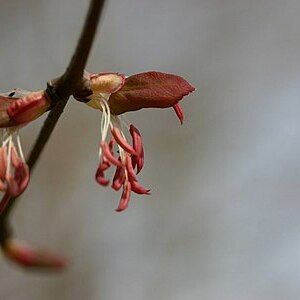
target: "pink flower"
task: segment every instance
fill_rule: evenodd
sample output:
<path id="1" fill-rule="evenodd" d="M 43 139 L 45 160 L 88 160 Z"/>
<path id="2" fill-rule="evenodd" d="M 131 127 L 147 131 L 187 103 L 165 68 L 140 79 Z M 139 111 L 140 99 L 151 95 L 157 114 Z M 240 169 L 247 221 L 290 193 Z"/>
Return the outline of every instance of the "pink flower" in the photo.
<path id="1" fill-rule="evenodd" d="M 49 107 L 50 103 L 44 91 L 36 92 L 33 93 L 21 90 L 15 90 L 9 93 L 0 95 L 0 168 L 0 191 L 5 193 L 0 205 L 0 214 L 2 213 L 11 198 L 19 195 L 24 192 L 29 182 L 29 169 L 26 163 L 23 152 L 19 135 L 19 129 L 26 124 L 34 120 L 46 111 Z"/>
<path id="2" fill-rule="evenodd" d="M 144 153 L 141 134 L 137 128 L 119 116 L 125 112 L 134 111 L 144 108 L 164 108 L 173 107 L 181 123 L 183 122 L 183 112 L 178 103 L 183 97 L 195 90 L 190 84 L 181 77 L 176 75 L 157 72 L 147 72 L 128 77 L 115 73 L 91 74 L 85 73 L 85 89 L 74 95 L 75 99 L 84 102 L 88 105 L 102 112 L 101 125 L 101 140 L 99 150 L 99 163 L 96 174 L 96 181 L 101 185 L 108 186 L 110 182 L 105 176 L 104 172 L 112 166 L 116 168 L 115 174 L 112 181 L 111 187 L 115 190 L 123 189 L 118 207 L 115 211 L 122 211 L 127 208 L 129 203 L 131 192 L 139 194 L 150 194 L 150 190 L 140 185 L 136 175 L 142 170 L 144 163 Z M 128 141 L 123 127 L 127 127 L 132 141 L 131 145 Z M 115 154 L 117 149 L 118 155 Z"/>

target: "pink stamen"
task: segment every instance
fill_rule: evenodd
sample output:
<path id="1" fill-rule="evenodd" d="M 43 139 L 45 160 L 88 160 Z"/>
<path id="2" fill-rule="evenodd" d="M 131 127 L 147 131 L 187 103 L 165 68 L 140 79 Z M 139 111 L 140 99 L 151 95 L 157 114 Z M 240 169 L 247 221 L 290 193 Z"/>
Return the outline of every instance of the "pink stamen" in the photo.
<path id="1" fill-rule="evenodd" d="M 129 130 L 132 137 L 133 145 L 133 147 L 136 152 L 136 156 L 138 157 L 142 154 L 143 148 L 141 135 L 138 129 L 131 124 Z"/>
<path id="2" fill-rule="evenodd" d="M 109 184 L 109 180 L 104 177 L 104 173 L 102 169 L 101 171 L 101 166 L 99 166 L 96 173 L 95 178 L 98 183 L 103 186 L 108 186 Z"/>
<path id="3" fill-rule="evenodd" d="M 108 144 L 104 141 L 102 142 L 101 143 L 101 147 L 103 151 L 103 156 L 111 163 L 117 166 L 122 166 L 122 163 L 115 157 L 114 157 L 109 148 Z"/>
<path id="4" fill-rule="evenodd" d="M 7 166 L 7 148 L 6 146 L 1 148 L 0 149 L 0 179 L 3 180 L 5 179 L 6 172 Z"/>
<path id="5" fill-rule="evenodd" d="M 119 145 L 121 147 L 127 152 L 134 155 L 138 155 L 137 154 L 134 148 L 130 145 L 128 143 L 123 137 L 119 129 L 120 128 L 114 127 L 111 130 L 111 132 L 114 138 Z"/>
<path id="6" fill-rule="evenodd" d="M 137 179 L 132 165 L 132 161 L 130 156 L 128 154 L 126 157 L 126 168 L 130 181 L 137 181 Z"/>
<path id="7" fill-rule="evenodd" d="M 115 191 L 118 191 L 123 185 L 125 181 L 125 177 L 123 177 L 123 178 L 119 180 L 115 180 L 111 186 Z"/>
<path id="8" fill-rule="evenodd" d="M 14 197 L 18 196 L 19 195 L 24 192 L 24 191 L 28 185 L 30 176 L 29 175 L 29 170 L 28 166 L 24 163 L 20 163 L 15 169 L 14 175 L 13 177 L 10 173 L 6 176 L 7 186 L 7 190 L 10 195 Z"/>
<path id="9" fill-rule="evenodd" d="M 118 191 L 122 186 L 124 183 L 126 179 L 125 172 L 123 167 L 117 167 L 113 180 L 113 182 L 111 186 L 114 190 Z"/>
<path id="10" fill-rule="evenodd" d="M 137 154 L 136 156 L 132 156 L 132 165 L 134 169 L 136 165 L 137 167 L 137 174 L 140 172 L 143 167 L 144 163 L 144 153 L 141 135 L 138 129 L 131 124 L 129 130 L 132 137 L 133 143 L 133 148 L 136 150 Z"/>
<path id="11" fill-rule="evenodd" d="M 137 161 L 137 174 L 141 171 L 144 165 L 144 151 L 142 148 L 142 152 Z"/>
<path id="12" fill-rule="evenodd" d="M 19 187 L 19 194 L 23 193 L 24 191 L 27 187 L 29 182 L 30 176 L 29 168 L 27 164 L 22 162 L 16 167 L 15 168 L 15 172 L 14 177 Z"/>
<path id="13" fill-rule="evenodd" d="M 144 194 L 149 195 L 150 193 L 150 189 L 146 189 L 140 185 L 137 181 L 131 181 L 131 187 L 132 191 L 138 194 Z"/>
<path id="14" fill-rule="evenodd" d="M 108 161 L 104 160 L 103 161 L 100 165 L 99 163 L 98 169 L 103 172 L 107 170 L 111 165 Z"/>
<path id="15" fill-rule="evenodd" d="M 131 184 L 128 180 L 123 186 L 123 190 L 119 204 L 117 209 L 115 210 L 118 212 L 120 212 L 124 210 L 128 207 L 129 202 L 131 193 Z"/>
<path id="16" fill-rule="evenodd" d="M 21 162 L 22 164 L 22 159 L 18 156 L 16 151 L 15 146 L 12 146 L 11 151 L 11 160 L 12 164 L 14 167 L 15 169 Z"/>
<path id="17" fill-rule="evenodd" d="M 19 193 L 19 188 L 17 183 L 13 176 L 10 174 L 6 176 L 7 188 L 8 193 L 12 196 L 14 197 L 18 195 Z"/>
<path id="18" fill-rule="evenodd" d="M 182 124 L 183 124 L 184 114 L 182 109 L 178 103 L 173 106 L 173 107 L 177 116 L 179 119 L 181 123 Z"/>

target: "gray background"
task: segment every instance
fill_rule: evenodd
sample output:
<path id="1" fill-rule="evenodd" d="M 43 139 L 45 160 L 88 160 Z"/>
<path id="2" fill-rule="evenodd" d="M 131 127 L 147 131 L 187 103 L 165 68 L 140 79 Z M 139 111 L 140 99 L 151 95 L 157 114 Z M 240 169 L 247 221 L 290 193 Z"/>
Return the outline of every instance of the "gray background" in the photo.
<path id="1" fill-rule="evenodd" d="M 198 88 L 197 92 L 182 102 L 187 120 L 181 127 L 172 110 L 148 110 L 126 115 L 143 133 L 146 155 L 146 165 L 140 177 L 142 184 L 153 189 L 150 197 L 133 196 L 129 209 L 121 214 L 114 212 L 120 196 L 109 189 L 101 188 L 94 181 L 100 132 L 100 113 L 74 101 L 70 101 L 32 177 L 30 186 L 14 212 L 13 223 L 19 236 L 37 245 L 61 252 L 70 260 L 69 268 L 61 274 L 27 273 L 9 264 L 2 258 L 0 262 L 0 300 L 10 300 L 145 299 L 180 300 L 184 299 L 235 300 L 300 299 L 300 217 L 300 122 L 299 118 L 300 102 L 300 30 L 300 2 L 296 0 L 117 0 L 109 2 L 88 63 L 88 70 L 92 72 L 120 72 L 128 75 L 148 70 L 157 70 L 182 75 Z M 0 5 L 0 38 L 1 91 L 8 91 L 15 87 L 37 90 L 45 87 L 46 80 L 61 75 L 73 51 L 88 4 L 88 0 L 1 0 Z M 40 119 L 21 131 L 24 148 L 28 151 L 42 123 Z"/>

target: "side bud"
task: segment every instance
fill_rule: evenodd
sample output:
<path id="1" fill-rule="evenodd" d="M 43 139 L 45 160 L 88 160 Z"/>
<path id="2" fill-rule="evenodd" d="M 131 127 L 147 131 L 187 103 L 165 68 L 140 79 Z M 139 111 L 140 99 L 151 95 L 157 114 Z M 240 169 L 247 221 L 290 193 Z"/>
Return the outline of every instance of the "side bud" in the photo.
<path id="1" fill-rule="evenodd" d="M 8 259 L 20 266 L 26 268 L 48 269 L 59 270 L 66 266 L 65 260 L 61 257 L 57 255 L 50 253 L 47 251 L 37 250 L 28 245 L 23 242 L 13 239 L 9 239 L 6 243 L 3 248 L 5 254 Z"/>
<path id="2" fill-rule="evenodd" d="M 45 91 L 40 91 L 38 92 L 34 92 L 27 95 L 21 98 L 13 100 L 9 106 L 6 111 L 10 122 L 10 126 L 15 126 L 30 122 L 36 119 L 49 109 L 50 105 L 50 101 L 46 95 Z"/>

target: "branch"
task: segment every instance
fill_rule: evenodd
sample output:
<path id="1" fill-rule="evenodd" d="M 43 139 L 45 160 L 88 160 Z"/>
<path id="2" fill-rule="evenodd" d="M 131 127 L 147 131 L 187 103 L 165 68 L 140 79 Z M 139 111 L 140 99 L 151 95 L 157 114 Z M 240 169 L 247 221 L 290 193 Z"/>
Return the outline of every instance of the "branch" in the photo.
<path id="1" fill-rule="evenodd" d="M 91 0 L 90 6 L 88 11 L 83 29 L 80 37 L 74 54 L 63 76 L 59 79 L 57 84 L 55 88 L 55 94 L 61 98 L 69 97 L 71 95 L 79 88 L 81 84 L 81 80 L 83 73 L 90 51 L 93 42 L 97 27 L 98 22 L 102 11 L 104 6 L 105 0 Z"/>
<path id="2" fill-rule="evenodd" d="M 95 35 L 98 23 L 104 6 L 105 0 L 91 0 L 85 21 L 76 49 L 64 74 L 59 78 L 49 83 L 46 90 L 53 103 L 53 106 L 46 119 L 30 153 L 27 162 L 31 171 L 33 169 L 41 154 L 54 129 L 58 120 L 64 109 L 70 96 L 81 87 L 81 81 L 86 63 L 90 52 Z M 0 218 L 0 244 L 3 245 L 9 236 L 7 220 L 12 209 L 18 198 L 18 197 L 11 199 Z"/>
<path id="3" fill-rule="evenodd" d="M 81 87 L 81 80 L 94 38 L 101 12 L 102 12 L 105 0 L 91 0 L 90 6 L 88 11 L 83 29 L 74 54 L 64 74 L 60 78 L 56 80 L 52 87 L 49 83 L 47 90 L 50 97 L 53 101 L 55 105 L 49 114 L 30 153 L 28 160 L 28 164 L 30 169 L 34 167 L 58 120 L 70 96 Z"/>

